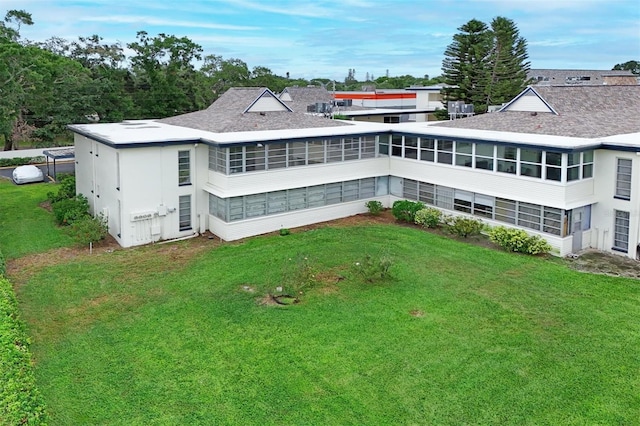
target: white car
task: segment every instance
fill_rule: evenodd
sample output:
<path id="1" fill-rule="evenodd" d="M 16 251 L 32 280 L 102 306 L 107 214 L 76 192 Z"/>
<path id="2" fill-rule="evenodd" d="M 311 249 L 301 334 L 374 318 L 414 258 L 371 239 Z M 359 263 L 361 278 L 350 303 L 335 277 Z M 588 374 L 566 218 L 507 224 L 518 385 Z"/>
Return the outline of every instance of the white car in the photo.
<path id="1" fill-rule="evenodd" d="M 19 166 L 15 168 L 12 175 L 13 177 L 13 181 L 17 184 L 22 184 L 34 182 L 43 182 L 44 178 L 43 173 L 39 168 L 33 165 L 25 165 L 23 166 Z"/>

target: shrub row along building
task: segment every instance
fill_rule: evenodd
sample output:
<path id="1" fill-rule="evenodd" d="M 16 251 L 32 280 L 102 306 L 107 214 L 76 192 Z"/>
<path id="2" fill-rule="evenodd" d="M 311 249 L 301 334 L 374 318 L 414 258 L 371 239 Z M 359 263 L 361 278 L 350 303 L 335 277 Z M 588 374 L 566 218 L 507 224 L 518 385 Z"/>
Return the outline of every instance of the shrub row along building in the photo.
<path id="1" fill-rule="evenodd" d="M 88 197 L 92 212 L 106 215 L 111 235 L 124 247 L 183 237 L 208 230 L 227 241 L 366 212 L 365 201 L 378 200 L 387 206 L 400 199 L 418 200 L 452 214 L 474 215 L 489 224 L 517 227 L 545 238 L 560 256 L 591 247 L 636 258 L 640 236 L 638 175 L 640 158 L 640 86 L 547 86 L 530 86 L 497 112 L 443 122 L 407 122 L 398 124 L 334 120 L 308 113 L 306 102 L 295 102 L 296 90 L 286 90 L 282 98 L 265 88 L 231 88 L 206 110 L 158 120 L 128 121 L 112 124 L 70 125 L 75 137 L 77 192 Z"/>

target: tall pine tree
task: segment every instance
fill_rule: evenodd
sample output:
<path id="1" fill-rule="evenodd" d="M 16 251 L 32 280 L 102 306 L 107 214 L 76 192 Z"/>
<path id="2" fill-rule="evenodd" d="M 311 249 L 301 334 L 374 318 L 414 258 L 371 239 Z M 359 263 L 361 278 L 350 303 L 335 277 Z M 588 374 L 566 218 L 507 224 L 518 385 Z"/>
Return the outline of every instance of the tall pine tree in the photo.
<path id="1" fill-rule="evenodd" d="M 490 29 L 484 22 L 473 19 L 459 28 L 460 33 L 454 35 L 453 41 L 446 49 L 442 67 L 445 83 L 454 86 L 444 90 L 444 101 L 460 100 L 473 104 L 476 113 L 486 112 L 489 105 L 501 104 L 511 99 L 523 90 L 527 83 L 526 74 L 529 68 L 526 41 L 521 37 L 514 22 L 506 18 L 497 17 L 492 21 Z"/>
<path id="2" fill-rule="evenodd" d="M 453 87 L 444 89 L 444 100 L 459 100 L 474 104 L 477 112 L 483 112 L 487 109 L 477 111 L 479 107 L 484 106 L 485 94 L 488 81 L 489 71 L 487 67 L 487 60 L 491 47 L 491 35 L 486 24 L 478 20 L 473 19 L 457 29 L 461 32 L 453 36 L 453 42 L 446 48 L 442 68 L 445 82 Z"/>
<path id="3" fill-rule="evenodd" d="M 523 90 L 527 83 L 527 73 L 530 68 L 530 64 L 527 60 L 528 58 L 526 41 L 519 35 L 519 31 L 512 20 L 502 17 L 495 17 L 491 24 L 491 31 L 493 38 L 493 46 L 487 61 L 491 68 L 489 81 L 486 94 L 486 105 L 500 105 L 509 101 Z"/>

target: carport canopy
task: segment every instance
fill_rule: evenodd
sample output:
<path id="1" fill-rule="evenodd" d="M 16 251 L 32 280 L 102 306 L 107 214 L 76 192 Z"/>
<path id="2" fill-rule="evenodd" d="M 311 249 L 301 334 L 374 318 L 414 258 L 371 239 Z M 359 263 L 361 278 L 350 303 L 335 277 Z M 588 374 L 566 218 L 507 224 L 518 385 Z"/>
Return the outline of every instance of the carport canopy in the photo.
<path id="1" fill-rule="evenodd" d="M 63 148 L 46 150 L 42 151 L 46 158 L 47 172 L 47 176 L 51 178 L 55 181 L 57 180 L 56 171 L 56 161 L 75 158 L 75 147 L 67 147 Z M 52 159 L 53 171 L 53 176 L 51 175 L 50 170 L 50 159 Z"/>

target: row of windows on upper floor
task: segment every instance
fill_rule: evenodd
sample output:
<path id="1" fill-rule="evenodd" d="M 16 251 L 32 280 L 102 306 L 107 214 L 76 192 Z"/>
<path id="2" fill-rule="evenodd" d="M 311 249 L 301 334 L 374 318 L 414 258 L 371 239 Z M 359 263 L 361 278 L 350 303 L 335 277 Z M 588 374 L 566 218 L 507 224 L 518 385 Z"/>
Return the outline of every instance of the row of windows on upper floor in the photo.
<path id="1" fill-rule="evenodd" d="M 233 174 L 372 158 L 389 155 L 404 158 L 446 165 L 470 168 L 560 182 L 569 182 L 593 177 L 594 154 L 592 150 L 567 154 L 539 149 L 487 143 L 461 141 L 394 134 L 395 135 L 368 136 L 314 140 L 295 142 L 285 142 L 228 147 L 209 146 L 209 169 L 223 174 Z"/>
<path id="2" fill-rule="evenodd" d="M 379 149 L 380 154 L 389 154 L 393 156 L 442 164 L 478 169 L 561 182 L 568 182 L 593 177 L 593 164 L 594 154 L 593 150 L 566 154 L 534 148 L 528 148 L 487 143 L 460 141 L 393 134 L 389 143 L 380 138 Z"/>
<path id="3" fill-rule="evenodd" d="M 287 142 L 228 147 L 229 148 L 209 146 L 209 169 L 215 171 L 226 174 L 232 174 L 310 165 L 363 159 L 376 157 L 376 136 L 361 136 L 357 137 L 322 139 L 297 142 Z"/>

